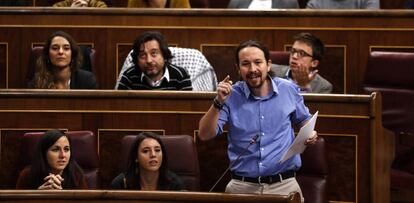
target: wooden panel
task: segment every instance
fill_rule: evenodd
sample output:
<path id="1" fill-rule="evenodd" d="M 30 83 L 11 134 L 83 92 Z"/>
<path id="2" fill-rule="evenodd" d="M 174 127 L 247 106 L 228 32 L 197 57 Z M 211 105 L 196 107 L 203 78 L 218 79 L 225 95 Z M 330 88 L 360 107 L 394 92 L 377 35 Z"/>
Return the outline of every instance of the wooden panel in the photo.
<path id="1" fill-rule="evenodd" d="M 370 46 L 370 51 L 381 51 L 398 52 L 409 52 L 413 53 L 414 51 L 414 46 Z"/>
<path id="2" fill-rule="evenodd" d="M 7 87 L 8 67 L 8 44 L 6 43 L 0 43 L 0 76 L 1 74 L 0 81 L 0 88 L 5 88 Z"/>
<path id="3" fill-rule="evenodd" d="M 182 92 L 170 91 L 86 91 L 20 90 L 1 90 L 0 95 L 0 117 L 1 151 L 0 160 L 2 189 L 13 188 L 17 177 L 17 166 L 15 160 L 18 160 L 19 148 L 19 136 L 31 129 L 64 128 L 70 130 L 90 130 L 99 136 L 99 145 L 101 176 L 101 188 L 107 188 L 111 179 L 117 175 L 117 160 L 120 138 L 124 135 L 141 131 L 155 131 L 163 135 L 180 134 L 196 135 L 198 127 L 198 121 L 210 105 L 215 93 Z M 318 123 L 316 129 L 320 136 L 324 137 L 326 141 L 329 165 L 328 192 L 329 200 L 336 201 L 359 202 L 387 202 L 389 198 L 389 167 L 391 163 L 391 136 L 384 136 L 381 121 L 381 99 L 379 94 L 367 95 L 311 95 L 305 94 L 305 101 L 311 112 L 319 111 Z M 199 156 L 201 175 L 201 190 L 207 192 L 228 165 L 226 153 L 226 135 L 217 139 L 205 142 L 196 139 L 197 150 Z M 229 177 L 228 175 L 219 185 L 215 191 L 223 191 Z"/>
<path id="4" fill-rule="evenodd" d="M 269 202 L 276 203 L 300 203 L 300 196 L 297 192 L 287 196 L 277 195 L 259 195 L 237 194 L 202 193 L 198 192 L 183 192 L 149 191 L 107 191 L 103 190 L 87 191 L 74 190 L 72 191 L 58 191 L 20 190 L 6 190 L 4 191 L 0 191 L 0 201 L 5 202 L 28 202 L 32 203 L 55 202 L 63 203 L 67 202 L 88 203 L 98 203 L 102 202 L 111 203 L 132 202 L 137 203 L 149 203 L 154 202 L 158 203 L 171 202 L 190 202 L 199 203 L 212 202 L 243 202 L 261 202 L 265 203 Z"/>
<path id="5" fill-rule="evenodd" d="M 324 57 L 321 62 L 320 66 L 318 69 L 320 74 L 329 81 L 333 84 L 333 93 L 342 94 L 346 94 L 346 72 L 345 67 L 346 69 L 346 46 L 336 45 L 326 45 L 326 52 Z"/>
<path id="6" fill-rule="evenodd" d="M 116 71 L 116 75 L 118 76 L 122 68 L 123 64 L 129 53 L 132 49 L 132 43 L 124 43 L 122 44 L 117 44 L 117 52 Z"/>
<path id="7" fill-rule="evenodd" d="M 400 9 L 404 8 L 404 7 L 406 0 L 391 0 L 393 1 L 385 0 L 380 0 L 380 5 L 381 9 Z M 22 2 L 25 2 L 25 5 L 32 6 L 34 5 L 39 6 L 49 6 L 56 2 L 61 0 L 22 0 Z M 221 0 L 219 1 L 211 0 L 206 4 L 211 8 L 226 8 L 229 1 L 230 0 Z M 117 7 L 126 7 L 127 5 L 127 1 L 120 1 L 108 0 L 107 2 L 108 6 Z M 190 2 L 193 8 L 196 8 L 201 6 L 198 0 L 194 1 L 190 0 Z M 299 4 L 301 8 L 305 8 L 308 1 L 309 0 L 298 0 Z"/>
<path id="8" fill-rule="evenodd" d="M 408 0 L 391 0 L 393 1 L 385 0 L 380 0 L 380 5 L 381 9 L 401 9 L 405 8 L 405 2 Z"/>
<path id="9" fill-rule="evenodd" d="M 202 141 L 197 138 L 196 141 L 197 150 L 199 151 L 198 155 L 200 162 L 200 174 L 215 174 L 211 176 L 202 175 L 200 181 L 202 184 L 202 190 L 209 191 L 218 180 L 222 173 L 224 173 L 229 165 L 229 159 L 228 161 L 227 151 L 222 149 L 227 149 L 227 134 L 223 133 L 222 135 L 214 139 L 206 141 Z M 215 187 L 213 191 L 218 192 L 224 191 L 227 184 L 231 179 L 231 174 L 228 172 L 223 178 Z"/>
<path id="10" fill-rule="evenodd" d="M 358 135 L 337 134 L 335 135 L 320 135 L 326 140 L 327 144 L 327 150 L 331 152 L 327 154 L 327 160 L 338 160 L 338 164 L 333 165 L 329 165 L 329 171 L 334 171 L 339 174 L 348 174 L 345 176 L 329 176 L 328 188 L 338 187 L 343 191 L 334 194 L 330 194 L 329 199 L 334 199 L 343 201 L 352 202 L 356 200 L 357 185 L 356 183 L 359 176 L 357 176 L 357 171 L 355 170 L 357 167 L 357 141 Z M 354 156 L 349 156 L 343 157 L 343 154 L 350 154 Z M 343 146 L 339 148 L 337 146 Z"/>
<path id="11" fill-rule="evenodd" d="M 8 82 L 5 87 L 12 88 L 23 88 L 31 44 L 44 42 L 48 35 L 57 30 L 62 30 L 69 33 L 80 43 L 92 43 L 97 52 L 97 68 L 95 72 L 100 89 L 113 89 L 121 65 L 128 49 L 127 45 L 132 43 L 141 32 L 151 30 L 159 31 L 166 36 L 168 43 L 183 47 L 199 49 L 204 53 L 217 72 L 219 80 L 229 72 L 234 79 L 238 78 L 233 63 L 233 56 L 231 47 L 247 39 L 257 39 L 265 44 L 272 50 L 284 50 L 285 46 L 292 43 L 292 36 L 300 32 L 311 32 L 320 38 L 327 46 L 327 54 L 321 66 L 321 74 L 333 83 L 335 93 L 342 93 L 353 94 L 362 93 L 362 83 L 368 56 L 371 46 L 384 46 L 388 47 L 399 46 L 414 47 L 414 23 L 411 19 L 414 15 L 414 11 L 409 10 L 401 11 L 368 10 L 364 11 L 350 11 L 286 10 L 270 10 L 265 12 L 251 11 L 207 9 L 178 10 L 118 9 L 58 9 L 33 7 L 28 9 L 8 8 L 0 8 L 0 38 L 2 43 L 8 43 L 8 54 L 9 67 Z"/>
<path id="12" fill-rule="evenodd" d="M 218 81 L 222 81 L 228 74 L 233 82 L 239 81 L 240 75 L 239 77 L 238 71 L 235 60 L 235 54 L 238 44 L 232 45 L 219 44 L 215 45 L 211 45 L 204 44 L 202 47 L 202 52 L 215 70 Z"/>

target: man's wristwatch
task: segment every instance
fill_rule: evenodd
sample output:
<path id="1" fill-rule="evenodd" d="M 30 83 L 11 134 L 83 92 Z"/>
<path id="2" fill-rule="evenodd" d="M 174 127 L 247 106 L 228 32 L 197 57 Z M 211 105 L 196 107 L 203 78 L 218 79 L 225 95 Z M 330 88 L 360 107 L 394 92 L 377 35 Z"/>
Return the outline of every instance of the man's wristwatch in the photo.
<path id="1" fill-rule="evenodd" d="M 213 100 L 213 105 L 216 109 L 221 110 L 223 108 L 223 104 L 221 104 L 218 100 L 216 96 Z"/>

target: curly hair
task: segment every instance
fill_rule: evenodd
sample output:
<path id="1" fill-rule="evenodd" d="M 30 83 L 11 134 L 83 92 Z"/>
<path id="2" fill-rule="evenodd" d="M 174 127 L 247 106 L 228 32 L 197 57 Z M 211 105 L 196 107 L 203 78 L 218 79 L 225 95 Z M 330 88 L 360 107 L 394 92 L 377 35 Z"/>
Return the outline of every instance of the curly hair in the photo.
<path id="1" fill-rule="evenodd" d="M 133 51 L 131 55 L 133 60 L 134 66 L 139 67 L 138 63 L 137 62 L 139 53 L 141 52 L 141 45 L 149 41 L 155 40 L 158 42 L 163 58 L 168 64 L 173 57 L 173 56 L 171 52 L 168 47 L 168 45 L 164 37 L 161 33 L 154 31 L 148 31 L 143 33 L 135 39 L 135 40 L 132 47 Z"/>

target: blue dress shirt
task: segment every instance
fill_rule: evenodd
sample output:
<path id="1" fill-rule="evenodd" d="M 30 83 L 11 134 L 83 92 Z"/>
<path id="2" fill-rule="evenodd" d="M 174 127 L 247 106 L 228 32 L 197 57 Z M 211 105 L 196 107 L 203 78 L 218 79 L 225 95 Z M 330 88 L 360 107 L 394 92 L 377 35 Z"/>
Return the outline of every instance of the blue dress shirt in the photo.
<path id="1" fill-rule="evenodd" d="M 296 85 L 284 79 L 269 77 L 272 87 L 270 94 L 265 97 L 257 97 L 253 95 L 245 82 L 241 81 L 233 85 L 233 90 L 225 102 L 220 114 L 215 134 L 220 135 L 223 131 L 223 124 L 229 123 L 228 144 L 228 158 L 232 164 L 244 150 L 255 135 L 259 135 L 257 142 L 251 145 L 248 149 L 232 167 L 231 170 L 238 175 L 248 177 L 253 177 L 274 175 L 289 170 L 298 170 L 301 165 L 300 155 L 296 155 L 283 163 L 279 163 L 280 158 L 294 140 L 294 131 L 291 124 L 299 125 L 311 118 L 308 108 L 304 104 L 303 98 L 299 93 Z"/>

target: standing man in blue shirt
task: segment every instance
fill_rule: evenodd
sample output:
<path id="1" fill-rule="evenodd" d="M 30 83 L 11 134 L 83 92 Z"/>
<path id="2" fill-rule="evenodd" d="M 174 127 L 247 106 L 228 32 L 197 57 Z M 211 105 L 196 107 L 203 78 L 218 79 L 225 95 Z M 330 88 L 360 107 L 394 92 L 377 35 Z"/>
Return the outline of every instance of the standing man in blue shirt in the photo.
<path id="1" fill-rule="evenodd" d="M 303 98 L 299 93 L 296 85 L 284 79 L 270 76 L 271 62 L 268 48 L 256 41 L 250 40 L 240 44 L 236 52 L 236 65 L 243 80 L 233 85 L 229 76 L 219 83 L 216 97 L 207 113 L 202 117 L 199 123 L 199 137 L 203 140 L 211 139 L 223 132 L 224 123 L 229 123 L 228 136 L 228 154 L 231 165 L 232 179 L 226 187 L 226 192 L 238 193 L 275 194 L 287 195 L 292 192 L 298 192 L 302 195 L 301 190 L 295 178 L 295 173 L 301 166 L 300 156 L 296 155 L 284 162 L 279 163 L 280 158 L 292 143 L 295 137 L 292 123 L 299 126 L 303 126 L 312 117 L 304 103 Z M 305 144 L 314 144 L 317 138 L 315 130 Z M 252 139 L 258 135 L 258 139 L 250 146 Z M 239 159 L 236 158 L 243 153 Z"/>

